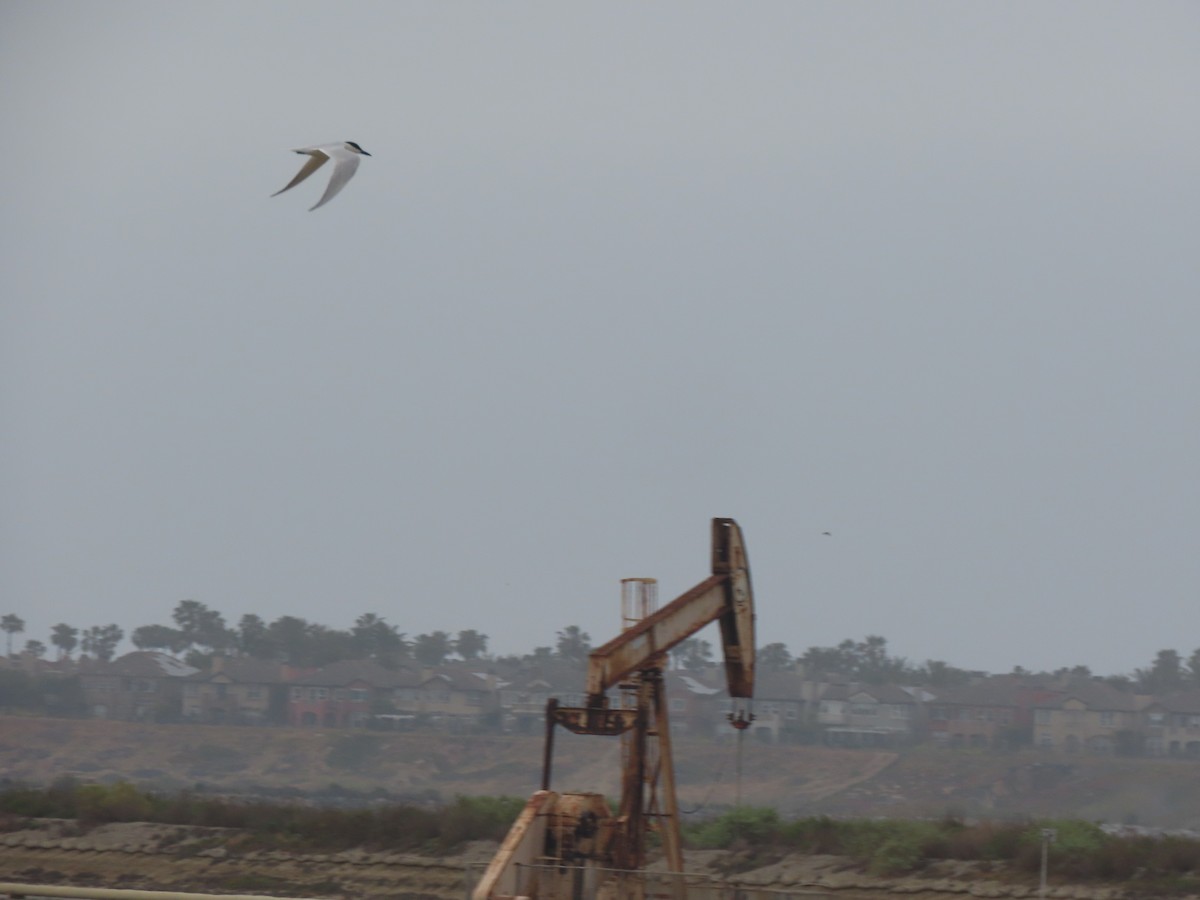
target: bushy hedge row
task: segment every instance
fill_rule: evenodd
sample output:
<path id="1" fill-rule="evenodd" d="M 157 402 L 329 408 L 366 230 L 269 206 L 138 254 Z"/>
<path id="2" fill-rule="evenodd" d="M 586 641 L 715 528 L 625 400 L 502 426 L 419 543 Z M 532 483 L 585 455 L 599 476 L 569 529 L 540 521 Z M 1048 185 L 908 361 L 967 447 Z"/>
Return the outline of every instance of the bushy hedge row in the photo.
<path id="1" fill-rule="evenodd" d="M 403 804 L 392 804 L 366 809 L 333 809 L 296 804 L 222 799 L 189 792 L 162 794 L 141 791 L 125 781 L 110 785 L 82 784 L 64 778 L 46 789 L 15 786 L 0 790 L 0 812 L 18 816 L 75 819 L 86 825 L 135 821 L 243 829 L 266 844 L 329 849 L 372 847 L 445 852 L 473 839 L 501 840 L 523 805 L 523 801 L 510 798 L 462 797 L 435 809 Z"/>
<path id="2" fill-rule="evenodd" d="M 693 846 L 703 848 L 751 847 L 756 852 L 828 854 L 852 857 L 876 874 L 911 873 L 936 860 L 1005 861 L 1020 871 L 1037 872 L 1041 864 L 1042 828 L 1055 828 L 1058 837 L 1050 847 L 1050 868 L 1055 879 L 1138 880 L 1169 884 L 1176 890 L 1194 890 L 1200 886 L 1200 841 L 1177 836 L 1110 836 L 1095 824 L 1074 820 L 1009 823 L 982 821 L 971 825 L 954 818 L 937 821 L 879 820 L 837 820 L 824 817 L 784 820 L 771 808 L 740 808 L 708 821 L 685 828 L 685 839 Z"/>

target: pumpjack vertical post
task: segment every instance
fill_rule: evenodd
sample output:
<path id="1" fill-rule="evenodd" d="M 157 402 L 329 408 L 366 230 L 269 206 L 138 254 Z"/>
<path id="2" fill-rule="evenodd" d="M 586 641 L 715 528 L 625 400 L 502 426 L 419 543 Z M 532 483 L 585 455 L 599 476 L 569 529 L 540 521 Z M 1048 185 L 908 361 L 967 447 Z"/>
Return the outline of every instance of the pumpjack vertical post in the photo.
<path id="1" fill-rule="evenodd" d="M 556 713 L 559 704 L 557 698 L 552 697 L 547 702 L 545 725 L 545 737 L 543 747 L 543 757 L 541 790 L 545 791 L 550 789 L 553 756 L 554 734 L 556 722 Z"/>
<path id="2" fill-rule="evenodd" d="M 636 718 L 632 729 L 626 736 L 627 755 L 623 773 L 622 797 L 618 813 L 621 837 L 614 847 L 614 857 L 618 867 L 631 870 L 640 870 L 645 862 L 644 839 L 645 815 L 644 804 L 647 763 L 648 705 L 645 701 L 646 685 L 639 685 Z"/>
<path id="3" fill-rule="evenodd" d="M 683 872 L 683 864 L 680 825 L 672 747 L 668 716 L 668 704 L 661 670 L 655 670 L 652 680 L 653 688 L 653 704 L 655 715 L 655 729 L 659 746 L 658 763 L 660 768 L 662 808 L 660 812 L 660 831 L 669 868 L 675 872 Z"/>

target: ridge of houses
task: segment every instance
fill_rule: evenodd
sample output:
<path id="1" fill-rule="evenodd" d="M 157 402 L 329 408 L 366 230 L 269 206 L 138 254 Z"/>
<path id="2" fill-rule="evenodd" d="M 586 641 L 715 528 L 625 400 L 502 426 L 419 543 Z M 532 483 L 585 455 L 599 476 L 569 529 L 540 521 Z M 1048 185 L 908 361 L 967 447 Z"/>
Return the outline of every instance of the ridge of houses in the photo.
<path id="1" fill-rule="evenodd" d="M 549 697 L 569 706 L 582 704 L 583 669 L 557 659 L 522 664 L 494 661 L 466 661 L 428 667 L 415 663 L 390 670 L 371 660 L 346 660 L 308 669 L 258 659 L 216 657 L 208 670 L 195 669 L 164 653 L 138 650 L 107 663 L 87 661 L 76 668 L 88 715 L 108 719 L 331 728 L 441 729 L 457 733 L 484 731 L 539 733 Z M 1027 745 L 1051 752 L 1191 757 L 1200 759 L 1200 689 L 1158 697 L 1128 693 L 1097 679 L 981 675 L 971 683 L 946 689 L 858 683 L 834 677 L 806 678 L 797 670 L 759 673 L 753 707 L 755 737 L 772 742 L 819 742 L 841 746 L 894 746 L 927 741 L 947 746 L 1003 749 Z M 719 666 L 704 671 L 665 673 L 672 728 L 684 733 L 721 736 L 731 705 Z"/>

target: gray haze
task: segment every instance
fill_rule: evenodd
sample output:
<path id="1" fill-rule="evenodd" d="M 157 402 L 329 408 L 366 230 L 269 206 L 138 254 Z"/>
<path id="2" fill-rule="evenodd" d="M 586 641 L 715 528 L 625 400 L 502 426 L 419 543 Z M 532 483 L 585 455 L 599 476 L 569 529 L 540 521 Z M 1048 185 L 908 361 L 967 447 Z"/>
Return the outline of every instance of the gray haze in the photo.
<path id="1" fill-rule="evenodd" d="M 620 577 L 657 575 L 665 600 L 707 575 L 708 519 L 733 515 L 745 529 L 758 599 L 760 640 L 802 649 L 880 633 L 896 655 L 1001 671 L 1084 664 L 1105 675 L 1148 665 L 1157 649 L 1200 647 L 1200 306 L 1200 6 L 1192 2 L 816 3 L 6 3 L 0 6 L 0 111 L 4 136 L 0 244 L 0 612 L 16 612 L 43 643 L 52 624 L 165 624 L 178 601 L 195 598 L 227 616 L 294 614 L 341 629 L 371 610 L 409 633 L 478 628 L 498 652 L 526 651 L 577 623 L 600 642 L 616 633 Z M 290 148 L 347 138 L 372 153 L 342 195 L 313 214 L 328 172 L 272 200 L 303 161 Z"/>

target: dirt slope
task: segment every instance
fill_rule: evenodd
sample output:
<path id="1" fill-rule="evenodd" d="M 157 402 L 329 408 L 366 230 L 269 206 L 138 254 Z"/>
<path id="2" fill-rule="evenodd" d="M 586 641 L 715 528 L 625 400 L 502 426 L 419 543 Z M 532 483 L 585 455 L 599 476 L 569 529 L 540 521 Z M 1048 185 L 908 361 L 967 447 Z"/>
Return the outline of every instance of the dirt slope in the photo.
<path id="1" fill-rule="evenodd" d="M 229 791 L 267 789 L 322 792 L 334 785 L 359 792 L 381 789 L 400 796 L 446 798 L 459 794 L 526 796 L 541 782 L 542 740 L 540 736 L 453 736 L 431 733 L 389 733 L 182 725 L 149 725 L 93 720 L 64 720 L 0 717 L 0 773 L 17 781 L 46 782 L 66 774 L 93 781 L 127 780 L 164 789 L 192 788 L 198 783 Z M 782 799 L 799 804 L 821 799 L 878 774 L 898 758 L 892 753 L 849 753 L 822 748 L 793 748 L 747 743 L 742 752 L 742 799 L 748 803 L 768 803 Z M 733 740 L 724 743 L 676 740 L 676 763 L 682 805 L 729 805 L 735 801 L 738 752 Z M 593 790 L 611 795 L 619 793 L 620 749 L 616 739 L 583 738 L 561 731 L 557 737 L 553 776 L 556 787 L 567 790 Z"/>

